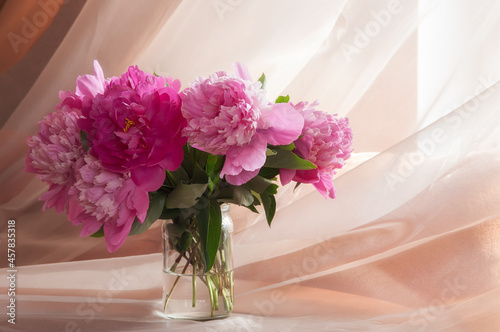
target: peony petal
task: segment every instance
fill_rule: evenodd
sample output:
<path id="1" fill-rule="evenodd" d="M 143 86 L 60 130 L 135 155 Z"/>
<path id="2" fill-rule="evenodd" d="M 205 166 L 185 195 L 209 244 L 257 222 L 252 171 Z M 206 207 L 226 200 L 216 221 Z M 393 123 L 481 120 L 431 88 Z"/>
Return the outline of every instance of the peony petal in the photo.
<path id="1" fill-rule="evenodd" d="M 321 180 L 320 171 L 317 169 L 314 169 L 310 170 L 297 170 L 296 172 L 293 180 L 297 182 L 304 183 L 315 183 Z"/>
<path id="2" fill-rule="evenodd" d="M 154 191 L 158 190 L 164 182 L 166 174 L 163 168 L 157 165 L 158 166 L 146 167 L 140 167 L 136 168 L 131 171 L 131 177 L 134 182 L 138 187 L 147 192 Z"/>
<path id="3" fill-rule="evenodd" d="M 289 184 L 293 179 L 295 175 L 296 171 L 297 170 L 287 169 L 280 169 L 279 171 L 280 179 L 281 183 L 283 186 Z"/>
<path id="4" fill-rule="evenodd" d="M 335 189 L 333 185 L 333 177 L 331 173 L 324 172 L 320 172 L 319 177 L 320 175 L 320 180 L 314 183 L 313 184 L 313 185 L 317 190 L 320 193 L 327 199 L 329 197 L 333 199 L 334 197 L 335 199 Z"/>
<path id="5" fill-rule="evenodd" d="M 232 148 L 228 151 L 224 165 L 221 173 L 221 177 L 227 174 L 230 175 L 238 175 L 243 170 L 252 171 L 260 169 L 265 164 L 267 146 L 266 142 L 257 135 L 255 135 L 253 141 L 246 145 Z"/>
<path id="6" fill-rule="evenodd" d="M 238 186 L 243 184 L 247 182 L 253 178 L 258 174 L 260 169 L 257 169 L 253 171 L 247 171 L 243 170 L 237 175 L 226 175 L 225 178 L 228 183 Z"/>
<path id="7" fill-rule="evenodd" d="M 63 186 L 55 184 L 51 184 L 48 191 L 40 196 L 39 200 L 46 200 L 41 210 L 45 211 L 48 208 L 54 207 L 57 213 L 63 212 L 67 204 L 68 198 L 69 200 L 68 193 L 68 186 Z"/>
<path id="8" fill-rule="evenodd" d="M 145 219 L 149 205 L 149 197 L 148 192 L 144 191 L 139 188 L 136 188 L 134 194 L 132 198 L 132 204 L 133 204 L 132 208 L 136 210 L 138 220 L 142 223 Z"/>
<path id="9" fill-rule="evenodd" d="M 85 96 L 90 97 L 94 97 L 98 94 L 104 93 L 105 84 L 104 75 L 102 69 L 97 60 L 94 60 L 94 75 L 85 75 L 77 77 L 76 85 L 75 94 L 81 97 Z"/>
<path id="10" fill-rule="evenodd" d="M 272 110 L 267 112 L 262 112 L 262 117 L 263 121 L 271 125 L 265 129 L 259 131 L 260 134 L 265 136 L 269 144 L 274 145 L 286 145 L 291 143 L 297 139 L 301 135 L 304 124 L 304 120 L 301 114 L 289 104 L 285 103 L 281 103 L 277 104 L 274 104 Z"/>
<path id="11" fill-rule="evenodd" d="M 92 217 L 87 217 L 83 223 L 83 225 L 80 234 L 81 237 L 89 236 L 95 233 L 102 227 L 103 223 Z"/>
<path id="12" fill-rule="evenodd" d="M 130 231 L 134 218 L 132 214 L 128 219 L 122 226 L 118 226 L 112 223 L 105 223 L 103 228 L 104 232 L 105 241 L 109 252 L 113 252 L 120 248 L 126 239 Z"/>
<path id="13" fill-rule="evenodd" d="M 182 162 L 183 158 L 183 151 L 182 146 L 178 145 L 173 145 L 175 146 L 171 146 L 172 150 L 164 160 L 160 162 L 159 166 L 160 166 L 165 169 L 170 171 L 174 171 L 178 169 L 180 166 Z"/>

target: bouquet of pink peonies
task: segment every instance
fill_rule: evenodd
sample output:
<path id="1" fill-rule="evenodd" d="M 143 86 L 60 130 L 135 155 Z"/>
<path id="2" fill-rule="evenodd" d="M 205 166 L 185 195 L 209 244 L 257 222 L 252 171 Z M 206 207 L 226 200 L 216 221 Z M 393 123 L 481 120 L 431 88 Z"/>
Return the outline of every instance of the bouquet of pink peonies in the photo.
<path id="1" fill-rule="evenodd" d="M 315 109 L 318 104 L 301 102 L 295 105 L 289 102 L 289 97 L 280 96 L 274 103 L 267 100 L 263 87 L 265 75 L 253 83 L 245 65 L 235 64 L 235 74 L 216 72 L 207 78 L 199 77 L 182 91 L 178 80 L 145 73 L 132 66 L 121 76 L 105 79 L 101 67 L 94 61 L 94 74 L 77 77 L 75 92 L 60 92 L 60 104 L 39 123 L 39 133 L 28 138 L 29 151 L 26 158 L 26 170 L 35 174 L 50 187 L 40 199 L 45 201 L 43 209 L 54 207 L 57 212 L 66 212 L 73 225 L 82 225 L 81 236 L 104 237 L 109 252 L 117 250 L 128 236 L 143 232 L 159 219 L 173 219 L 168 242 L 187 263 L 206 273 L 218 264 L 218 248 L 221 232 L 221 204 L 228 203 L 240 205 L 258 213 L 261 204 L 270 226 L 275 212 L 278 177 L 283 185 L 291 182 L 312 184 L 325 197 L 335 198 L 332 179 L 335 169 L 341 168 L 351 153 L 352 133 L 347 120 Z M 209 287 L 212 281 L 205 279 L 205 284 Z"/>

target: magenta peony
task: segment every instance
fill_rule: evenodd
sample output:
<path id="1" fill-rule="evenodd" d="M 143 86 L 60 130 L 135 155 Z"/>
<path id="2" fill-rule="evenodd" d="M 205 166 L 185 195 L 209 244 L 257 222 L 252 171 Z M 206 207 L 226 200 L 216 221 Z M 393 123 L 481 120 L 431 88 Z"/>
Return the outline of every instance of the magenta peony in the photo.
<path id="1" fill-rule="evenodd" d="M 84 118 L 77 123 L 87 133 L 89 148 L 92 155 L 101 161 L 104 167 L 115 172 L 131 172 L 132 179 L 145 190 L 152 191 L 158 189 L 164 181 L 165 175 L 165 170 L 176 170 L 183 160 L 183 147 L 187 139 L 181 136 L 181 131 L 186 124 L 180 109 L 181 105 L 181 99 L 178 93 L 180 82 L 166 79 L 143 73 L 136 66 L 131 68 L 119 78 L 112 78 L 104 92 L 95 96 L 92 105 L 84 106 L 82 111 Z"/>
<path id="2" fill-rule="evenodd" d="M 299 113 L 291 106 L 287 104 L 271 104 L 266 98 L 260 82 L 253 83 L 247 70 L 242 64 L 235 64 L 237 75 L 229 75 L 225 72 L 217 72 L 208 78 L 198 77 L 184 92 L 182 112 L 188 122 L 183 134 L 188 137 L 188 142 L 194 147 L 215 155 L 225 155 L 226 159 L 221 174 L 230 184 L 237 185 L 243 184 L 256 175 L 265 162 L 267 144 L 278 145 L 290 144 L 299 136 L 303 125 L 303 120 Z"/>
<path id="3" fill-rule="evenodd" d="M 352 135 L 352 131 L 349 125 L 347 118 L 337 118 L 333 115 L 315 109 L 316 103 L 309 105 L 303 102 L 296 105 L 295 107 L 302 115 L 304 119 L 304 127 L 300 138 L 295 141 L 295 147 L 294 152 L 301 157 L 312 162 L 318 168 L 311 170 L 300 170 L 280 169 L 280 180 L 284 186 L 293 180 L 300 183 L 312 183 L 317 190 L 326 198 L 335 198 L 335 191 L 332 180 L 336 169 L 340 168 L 345 164 L 345 160 L 349 158 L 351 153 Z"/>
<path id="4" fill-rule="evenodd" d="M 81 236 L 88 236 L 93 234 L 103 227 L 104 235 L 107 247 L 111 253 L 122 245 L 129 233 L 133 222 L 136 216 L 140 222 L 144 221 L 149 203 L 148 192 L 137 186 L 131 178 L 130 172 L 118 173 L 105 169 L 97 159 L 90 155 L 86 155 L 77 162 L 75 175 L 76 181 L 69 191 L 71 196 L 68 215 L 69 219 L 74 225 L 83 224 L 81 231 Z"/>

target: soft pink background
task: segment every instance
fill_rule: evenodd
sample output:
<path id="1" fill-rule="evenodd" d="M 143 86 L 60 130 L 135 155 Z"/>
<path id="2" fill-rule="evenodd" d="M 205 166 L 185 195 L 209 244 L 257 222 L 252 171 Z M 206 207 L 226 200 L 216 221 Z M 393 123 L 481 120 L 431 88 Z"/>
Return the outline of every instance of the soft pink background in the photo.
<path id="1" fill-rule="evenodd" d="M 0 131 L 0 254 L 7 257 L 7 220 L 16 219 L 17 309 L 16 325 L 8 324 L 3 312 L 1 331 L 193 331 L 500 331 L 500 83 L 500 3 L 494 0 L 473 1 L 327 1 L 243 0 L 191 1 L 67 0 L 58 15 L 25 57 L 0 76 L 3 127 Z M 78 237 L 79 229 L 72 227 L 64 215 L 40 211 L 42 203 L 36 200 L 47 188 L 31 174 L 24 173 L 25 139 L 37 131 L 37 122 L 57 104 L 59 90 L 74 89 L 76 76 L 92 72 L 92 60 L 100 61 L 106 76 L 119 75 L 132 63 L 144 70 L 179 78 L 184 86 L 196 77 L 220 70 L 231 71 L 231 62 L 245 62 L 255 80 L 265 71 L 270 99 L 289 93 L 293 102 L 318 100 L 325 111 L 349 117 L 355 134 L 353 157 L 335 179 L 337 199 L 326 201 L 310 187 L 281 188 L 276 218 L 270 230 L 264 217 L 233 206 L 236 290 L 235 313 L 228 319 L 203 323 L 170 321 L 161 316 L 161 263 L 159 227 L 153 227 L 144 234 L 129 238 L 121 249 L 110 255 L 100 239 Z M 0 278 L 0 307 L 6 308 L 8 286 L 5 267 Z M 5 257 L 0 266 L 7 267 Z"/>

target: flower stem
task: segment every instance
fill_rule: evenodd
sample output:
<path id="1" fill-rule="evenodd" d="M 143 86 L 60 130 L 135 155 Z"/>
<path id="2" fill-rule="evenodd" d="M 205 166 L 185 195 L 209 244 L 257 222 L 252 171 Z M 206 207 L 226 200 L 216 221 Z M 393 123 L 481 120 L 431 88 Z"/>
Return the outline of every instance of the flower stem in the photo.
<path id="1" fill-rule="evenodd" d="M 163 311 L 165 311 L 169 300 L 173 293 L 173 291 L 175 288 L 182 274 L 184 274 L 188 267 L 191 261 L 192 255 L 184 267 L 183 272 L 182 270 L 181 275 L 178 275 L 174 282 L 174 283 L 169 293 L 165 299 L 163 309 Z"/>
<path id="2" fill-rule="evenodd" d="M 195 307 L 196 305 L 196 272 L 197 264 L 193 264 L 193 268 L 192 283 L 193 294 L 192 303 L 192 307 Z"/>

